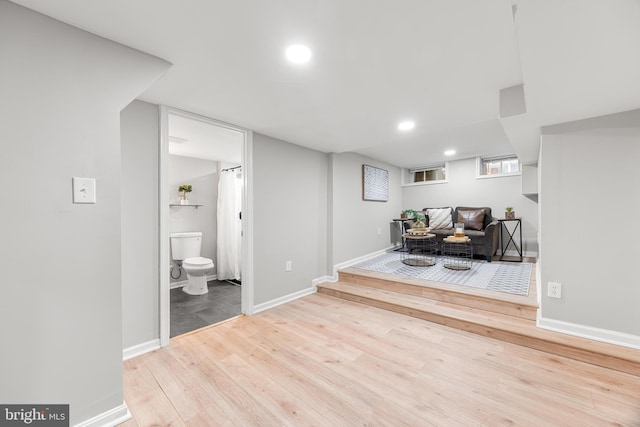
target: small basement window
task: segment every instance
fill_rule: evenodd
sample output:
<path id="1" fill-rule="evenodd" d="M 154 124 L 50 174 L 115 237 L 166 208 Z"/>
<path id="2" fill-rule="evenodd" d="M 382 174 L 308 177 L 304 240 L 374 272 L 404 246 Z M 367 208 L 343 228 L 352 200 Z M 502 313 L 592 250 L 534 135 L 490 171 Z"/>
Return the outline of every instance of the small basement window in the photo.
<path id="1" fill-rule="evenodd" d="M 447 177 L 446 168 L 445 164 L 432 167 L 413 169 L 410 170 L 411 182 L 417 183 L 420 182 L 439 182 L 446 181 Z"/>
<path id="2" fill-rule="evenodd" d="M 477 177 L 493 177 L 510 175 L 521 174 L 520 165 L 517 156 L 504 156 L 506 157 L 488 158 L 478 158 L 478 166 Z"/>

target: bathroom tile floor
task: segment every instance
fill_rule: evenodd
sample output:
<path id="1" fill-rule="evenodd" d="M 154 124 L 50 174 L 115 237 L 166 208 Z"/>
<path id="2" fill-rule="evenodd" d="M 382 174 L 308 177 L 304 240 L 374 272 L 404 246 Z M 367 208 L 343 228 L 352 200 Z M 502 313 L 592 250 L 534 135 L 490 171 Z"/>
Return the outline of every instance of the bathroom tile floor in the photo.
<path id="1" fill-rule="evenodd" d="M 199 328 L 231 318 L 241 313 L 241 287 L 229 283 L 225 281 L 214 281 L 208 281 L 209 292 L 204 295 L 194 296 L 184 293 L 180 287 L 170 290 L 170 337 L 174 337 Z"/>

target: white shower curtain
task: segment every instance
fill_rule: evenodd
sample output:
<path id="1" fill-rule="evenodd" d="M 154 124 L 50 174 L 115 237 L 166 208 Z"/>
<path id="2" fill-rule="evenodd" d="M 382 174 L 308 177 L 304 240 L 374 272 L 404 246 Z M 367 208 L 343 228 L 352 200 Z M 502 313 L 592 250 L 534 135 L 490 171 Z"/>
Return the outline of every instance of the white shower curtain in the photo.
<path id="1" fill-rule="evenodd" d="M 240 169 L 235 169 L 231 170 L 222 170 L 218 186 L 217 221 L 217 280 L 241 280 L 241 222 L 240 215 L 242 203 L 242 177 Z"/>

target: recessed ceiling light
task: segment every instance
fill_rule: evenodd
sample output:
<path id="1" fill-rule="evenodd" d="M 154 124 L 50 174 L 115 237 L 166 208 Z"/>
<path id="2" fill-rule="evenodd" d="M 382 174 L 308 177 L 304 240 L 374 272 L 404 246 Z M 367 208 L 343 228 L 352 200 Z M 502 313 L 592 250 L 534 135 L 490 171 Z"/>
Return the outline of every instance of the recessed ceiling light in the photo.
<path id="1" fill-rule="evenodd" d="M 452 155 L 456 154 L 456 151 L 451 149 L 452 150 L 448 150 L 444 152 L 444 155 L 448 156 L 452 156 Z"/>
<path id="2" fill-rule="evenodd" d="M 299 44 L 295 44 L 297 45 L 292 45 L 287 48 L 285 52 L 286 58 L 290 61 L 294 63 L 299 64 L 305 63 L 309 61 L 311 57 L 311 50 L 307 46 Z"/>
<path id="3" fill-rule="evenodd" d="M 412 121 L 404 121 L 400 123 L 399 122 L 398 129 L 402 131 L 407 131 L 412 129 L 415 127 L 415 123 Z"/>

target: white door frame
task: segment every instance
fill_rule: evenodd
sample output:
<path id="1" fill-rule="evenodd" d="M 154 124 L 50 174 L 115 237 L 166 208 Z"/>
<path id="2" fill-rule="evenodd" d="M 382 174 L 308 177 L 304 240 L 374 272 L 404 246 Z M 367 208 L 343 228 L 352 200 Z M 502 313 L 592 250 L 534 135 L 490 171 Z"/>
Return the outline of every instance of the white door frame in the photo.
<path id="1" fill-rule="evenodd" d="M 243 133 L 243 140 L 241 164 L 243 169 L 242 232 L 242 262 L 241 313 L 248 315 L 253 314 L 254 300 L 253 249 L 253 165 L 252 152 L 253 136 L 252 131 L 233 125 L 196 114 L 163 105 L 160 105 L 160 139 L 159 162 L 159 264 L 160 268 L 159 279 L 160 346 L 164 347 L 169 344 L 170 336 L 170 282 L 169 278 L 170 258 L 169 223 L 168 152 L 169 141 L 168 116 L 173 114 L 188 118 L 197 120 Z"/>

